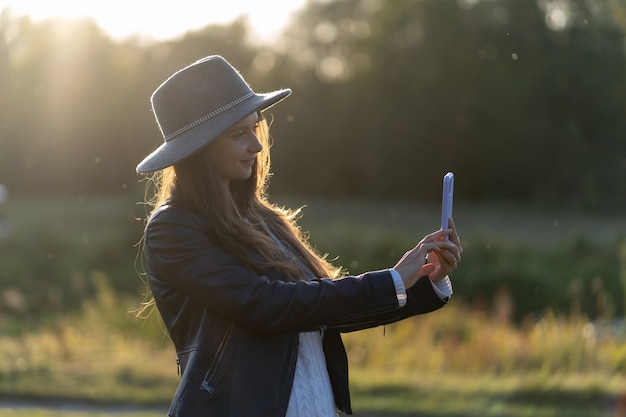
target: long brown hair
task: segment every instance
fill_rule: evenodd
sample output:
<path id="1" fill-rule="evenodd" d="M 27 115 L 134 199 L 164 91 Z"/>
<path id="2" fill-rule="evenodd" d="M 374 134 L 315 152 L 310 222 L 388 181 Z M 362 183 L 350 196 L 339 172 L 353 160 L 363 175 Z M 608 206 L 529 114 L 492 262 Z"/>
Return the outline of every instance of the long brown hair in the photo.
<path id="1" fill-rule="evenodd" d="M 262 151 L 258 153 L 253 166 L 252 174 L 247 180 L 231 181 L 228 191 L 220 183 L 208 156 L 207 146 L 179 163 L 158 173 L 150 179 L 148 187 L 152 187 L 154 197 L 147 200 L 155 210 L 173 196 L 182 200 L 192 209 L 207 219 L 211 229 L 211 235 L 233 256 L 260 273 L 270 268 L 280 270 L 284 280 L 293 281 L 307 278 L 307 272 L 303 265 L 311 271 L 315 277 L 337 278 L 342 269 L 332 265 L 310 245 L 297 223 L 302 211 L 276 206 L 268 201 L 267 194 L 270 174 L 270 135 L 267 120 L 259 113 L 259 121 L 256 133 L 263 147 Z M 268 232 L 269 230 L 280 242 L 275 240 Z"/>

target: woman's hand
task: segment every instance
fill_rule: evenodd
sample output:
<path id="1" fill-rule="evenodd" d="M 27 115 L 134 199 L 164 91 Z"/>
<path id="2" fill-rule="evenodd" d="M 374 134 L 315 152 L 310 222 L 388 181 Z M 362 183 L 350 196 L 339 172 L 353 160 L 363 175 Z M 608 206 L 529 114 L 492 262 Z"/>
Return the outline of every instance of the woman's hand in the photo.
<path id="1" fill-rule="evenodd" d="M 435 267 L 434 271 L 430 272 L 428 276 L 432 282 L 437 282 L 444 278 L 456 269 L 461 260 L 461 258 L 463 251 L 453 220 L 449 219 L 450 235 L 450 242 L 455 244 L 451 251 L 449 248 L 444 248 L 440 251 L 434 251 L 429 253 L 426 258 L 427 260 L 427 264 L 433 264 Z"/>
<path id="2" fill-rule="evenodd" d="M 405 253 L 403 257 L 398 261 L 394 268 L 401 276 L 404 284 L 407 289 L 413 286 L 419 278 L 427 275 L 432 282 L 438 282 L 457 268 L 460 261 L 463 250 L 453 221 L 450 218 L 450 230 L 446 231 L 440 230 L 432 233 L 424 237 L 416 247 Z M 449 235 L 449 240 L 444 238 Z"/>

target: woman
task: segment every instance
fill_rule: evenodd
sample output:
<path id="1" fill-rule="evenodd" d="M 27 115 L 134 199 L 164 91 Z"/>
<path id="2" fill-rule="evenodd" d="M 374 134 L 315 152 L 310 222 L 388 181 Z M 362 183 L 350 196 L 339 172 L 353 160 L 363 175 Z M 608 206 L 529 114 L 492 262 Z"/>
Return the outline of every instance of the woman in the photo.
<path id="1" fill-rule="evenodd" d="M 143 254 L 150 290 L 176 349 L 181 380 L 169 411 L 169 416 L 292 417 L 337 416 L 338 409 L 351 415 L 346 354 L 339 333 L 390 323 L 443 307 L 452 291 L 447 275 L 456 268 L 462 251 L 453 223 L 451 231 L 434 231 L 400 259 L 394 268 L 341 278 L 339 271 L 309 246 L 294 221 L 298 213 L 278 208 L 268 202 L 265 194 L 269 171 L 269 129 L 261 111 L 286 98 L 292 91 L 286 89 L 264 94 L 254 93 L 235 69 L 220 56 L 209 56 L 175 73 L 155 91 L 150 101 L 165 141 L 136 167 L 139 173 L 158 172 L 153 178 L 157 197 L 144 233 Z"/>

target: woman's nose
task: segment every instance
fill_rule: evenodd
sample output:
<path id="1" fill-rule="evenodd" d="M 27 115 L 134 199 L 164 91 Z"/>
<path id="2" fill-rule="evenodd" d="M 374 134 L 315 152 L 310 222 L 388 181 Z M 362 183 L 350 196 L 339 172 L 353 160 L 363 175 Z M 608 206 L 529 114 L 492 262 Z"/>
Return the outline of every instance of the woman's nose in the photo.
<path id="1" fill-rule="evenodd" d="M 263 147 L 260 141 L 257 136 L 253 132 L 250 136 L 249 148 L 250 152 L 256 153 L 260 152 L 263 148 Z"/>

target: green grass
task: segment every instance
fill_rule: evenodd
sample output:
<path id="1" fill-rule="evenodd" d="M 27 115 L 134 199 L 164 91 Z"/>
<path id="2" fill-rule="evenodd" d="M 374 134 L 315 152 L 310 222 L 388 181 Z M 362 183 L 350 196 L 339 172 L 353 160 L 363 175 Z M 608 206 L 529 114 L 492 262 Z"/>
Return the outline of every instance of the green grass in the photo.
<path id="1" fill-rule="evenodd" d="M 612 416 L 618 398 L 626 392 L 626 377 L 623 372 L 626 350 L 621 337 L 586 330 L 590 325 L 587 321 L 547 315 L 520 328 L 492 311 L 488 314 L 464 308 L 462 303 L 452 301 L 450 305 L 438 312 L 389 326 L 344 335 L 351 368 L 354 408 L 360 416 L 575 416 Z M 134 404 L 145 415 L 155 407 L 166 408 L 178 382 L 173 349 L 165 336 L 155 315 L 142 324 L 132 321 L 126 307 L 133 304 L 131 299 L 119 299 L 102 284 L 97 302 L 85 303 L 81 312 L 11 336 L 0 336 L 0 357 L 3 361 L 0 376 L 0 398 L 23 398 L 33 402 L 59 400 L 84 404 L 92 411 L 123 409 L 123 405 Z M 57 410 L 44 415 L 82 415 L 80 406 L 77 411 Z M 0 416 L 15 415 L 10 413 L 29 412 L 22 408 L 10 410 L 0 408 Z"/>
<path id="2" fill-rule="evenodd" d="M 626 218 L 607 218 L 512 207 L 458 207 L 456 218 L 466 250 L 461 269 L 454 274 L 455 293 L 449 305 L 441 311 L 390 326 L 344 336 L 351 366 L 353 402 L 356 415 L 365 417 L 588 416 L 617 417 L 617 402 L 626 392 L 626 329 L 615 318 L 623 303 L 623 284 L 626 280 L 626 249 L 620 242 L 626 229 Z M 174 351 L 155 314 L 143 323 L 137 322 L 130 311 L 139 307 L 144 284 L 134 267 L 144 210 L 132 197 L 88 196 L 80 197 L 11 201 L 0 213 L 11 222 L 11 235 L 0 243 L 0 416 L 162 416 L 178 382 Z M 283 199 L 291 208 L 309 202 L 301 225 L 311 232 L 311 241 L 354 272 L 388 266 L 424 234 L 438 227 L 438 206 L 393 202 L 372 202 Z M 83 404 L 88 408 L 40 408 L 26 406 L 8 408 L 2 404 L 17 398 L 35 404 L 51 400 Z M 562 298 L 565 309 L 550 308 L 542 297 L 546 294 L 552 299 Z M 516 316 L 523 303 L 533 301 L 526 308 L 533 312 Z"/>
<path id="3" fill-rule="evenodd" d="M 477 417 L 481 416 L 506 417 L 615 417 L 623 400 L 623 384 L 600 375 L 580 377 L 566 375 L 547 377 L 539 377 L 534 375 L 489 377 L 478 378 L 460 374 L 425 374 L 407 371 L 400 374 L 386 374 L 378 370 L 358 370 L 352 372 L 352 393 L 355 415 L 365 417 L 404 417 L 409 416 L 432 417 Z M 31 406 L 22 405 L 11 408 L 0 407 L 0 417 L 25 416 L 124 416 L 143 417 L 163 415 L 167 406 L 155 407 L 84 403 L 57 403 L 51 406 L 36 406 L 37 401 L 33 401 Z M 621 393 L 613 392 L 621 385 Z"/>
<path id="4" fill-rule="evenodd" d="M 448 417 L 455 416 L 472 417 L 476 416 L 511 417 L 527 416 L 532 417 L 564 416 L 572 417 L 613 416 L 617 403 L 617 396 L 597 388 L 607 381 L 599 376 L 596 381 L 587 380 L 576 384 L 570 376 L 542 378 L 533 375 L 490 377 L 477 378 L 473 376 L 459 374 L 431 375 L 418 373 L 386 376 L 366 370 L 363 374 L 355 373 L 354 401 L 358 416 L 393 416 Z"/>

